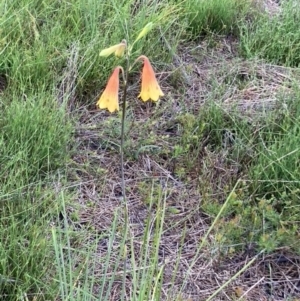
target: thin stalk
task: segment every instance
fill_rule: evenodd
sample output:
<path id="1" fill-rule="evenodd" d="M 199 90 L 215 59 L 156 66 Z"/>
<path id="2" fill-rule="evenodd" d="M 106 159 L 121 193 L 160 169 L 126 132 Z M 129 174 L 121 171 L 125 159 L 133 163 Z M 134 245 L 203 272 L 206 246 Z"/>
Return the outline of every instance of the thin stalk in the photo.
<path id="1" fill-rule="evenodd" d="M 127 90 L 129 70 L 130 66 L 129 57 L 128 53 L 126 53 L 126 63 L 125 76 L 123 72 L 123 78 L 124 84 L 122 100 L 123 101 L 122 106 L 121 130 L 121 145 L 120 149 L 121 155 L 120 153 L 121 161 L 121 185 L 123 202 L 124 210 L 124 237 L 122 243 L 123 247 L 121 251 L 122 253 L 123 251 L 124 269 L 122 283 L 122 287 L 121 300 L 125 300 L 125 296 L 126 274 L 127 266 L 126 262 L 127 256 L 126 242 L 128 234 L 128 211 L 126 199 L 125 181 L 124 164 L 124 150 L 125 130 L 126 108 Z"/>
<path id="2" fill-rule="evenodd" d="M 126 108 L 127 88 L 128 83 L 129 67 L 129 58 L 127 53 L 126 55 L 126 66 L 124 78 L 124 83 L 122 101 L 123 101 L 122 106 L 121 130 L 121 145 L 120 149 L 121 155 L 120 153 L 121 159 L 121 186 L 122 192 L 123 202 L 126 203 L 125 179 L 124 170 L 124 143 L 125 137 L 124 139 L 125 133 L 125 126 Z"/>

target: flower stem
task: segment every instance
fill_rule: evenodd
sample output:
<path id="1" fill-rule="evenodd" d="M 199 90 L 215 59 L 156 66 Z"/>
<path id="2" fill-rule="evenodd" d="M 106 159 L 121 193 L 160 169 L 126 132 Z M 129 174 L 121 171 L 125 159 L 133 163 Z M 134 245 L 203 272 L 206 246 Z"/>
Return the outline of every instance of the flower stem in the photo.
<path id="1" fill-rule="evenodd" d="M 128 213 L 128 209 L 126 201 L 125 179 L 124 166 L 124 150 L 125 130 L 126 108 L 127 91 L 128 83 L 128 78 L 130 65 L 128 52 L 126 54 L 126 64 L 125 75 L 123 69 L 122 71 L 124 83 L 123 93 L 122 100 L 123 101 L 122 106 L 121 130 L 121 145 L 120 149 L 121 155 L 120 153 L 121 161 L 121 182 L 122 196 L 124 211 L 124 252 L 123 256 L 124 264 L 124 269 L 122 283 L 122 300 L 124 300 L 125 293 L 126 275 L 126 268 L 127 270 L 126 263 L 127 257 L 126 246 L 126 242 L 128 234 L 128 221 L 129 220 Z"/>
<path id="2" fill-rule="evenodd" d="M 128 83 L 129 67 L 129 58 L 127 54 L 126 57 L 126 66 L 124 78 L 124 84 L 122 100 L 123 101 L 122 106 L 121 130 L 121 145 L 120 149 L 121 155 L 120 153 L 121 159 L 121 185 L 123 202 L 125 203 L 126 201 L 125 179 L 124 170 L 124 153 L 125 125 L 126 109 L 127 89 Z"/>

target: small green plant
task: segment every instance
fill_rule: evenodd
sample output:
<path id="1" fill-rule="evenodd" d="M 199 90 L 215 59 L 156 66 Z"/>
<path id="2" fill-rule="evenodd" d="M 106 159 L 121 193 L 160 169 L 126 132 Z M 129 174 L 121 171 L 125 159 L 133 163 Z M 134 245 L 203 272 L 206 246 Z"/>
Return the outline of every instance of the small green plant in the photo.
<path id="1" fill-rule="evenodd" d="M 249 247 L 270 252 L 275 251 L 277 247 L 288 246 L 293 250 L 298 251 L 300 246 L 297 237 L 297 227 L 292 220 L 284 220 L 282 215 L 274 206 L 275 199 L 268 200 L 264 199 L 252 199 L 248 196 L 248 192 L 246 188 L 238 190 L 233 200 L 228 205 L 227 209 L 222 217 L 217 224 L 215 230 L 217 234 L 216 241 L 220 243 L 220 254 L 227 254 L 236 253 L 243 249 Z M 221 205 L 213 204 L 205 204 L 206 211 L 215 215 L 220 209 Z"/>

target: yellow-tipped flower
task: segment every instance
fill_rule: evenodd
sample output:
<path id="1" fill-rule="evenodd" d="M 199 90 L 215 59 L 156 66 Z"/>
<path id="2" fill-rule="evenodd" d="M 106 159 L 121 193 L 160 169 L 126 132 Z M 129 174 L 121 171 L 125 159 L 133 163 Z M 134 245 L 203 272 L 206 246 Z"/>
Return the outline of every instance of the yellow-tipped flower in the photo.
<path id="1" fill-rule="evenodd" d="M 126 40 L 122 40 L 122 42 L 118 44 L 105 49 L 100 52 L 100 56 L 108 57 L 110 55 L 114 53 L 116 57 L 122 57 L 124 54 L 126 47 Z"/>
<path id="2" fill-rule="evenodd" d="M 148 58 L 147 57 L 142 55 L 137 59 L 143 59 L 144 63 L 144 64 L 142 72 L 142 76 L 141 91 L 139 95 L 143 101 L 146 101 L 150 99 L 154 101 L 158 100 L 160 96 L 164 96 L 164 94 L 161 89 L 156 79 L 154 71 Z"/>
<path id="3" fill-rule="evenodd" d="M 151 22 L 147 24 L 142 30 L 139 34 L 135 41 L 135 42 L 142 38 L 143 37 L 153 28 L 153 23 Z"/>
<path id="4" fill-rule="evenodd" d="M 118 94 L 119 86 L 119 72 L 122 68 L 118 66 L 114 70 L 110 78 L 109 79 L 105 89 L 103 92 L 96 105 L 101 109 L 108 109 L 109 112 L 112 113 L 119 110 Z"/>

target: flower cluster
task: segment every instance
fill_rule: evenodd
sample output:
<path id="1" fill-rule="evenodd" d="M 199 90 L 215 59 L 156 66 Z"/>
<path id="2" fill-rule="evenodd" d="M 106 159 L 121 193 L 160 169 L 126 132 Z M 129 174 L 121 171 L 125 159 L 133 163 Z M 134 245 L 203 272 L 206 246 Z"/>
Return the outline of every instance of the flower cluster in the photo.
<path id="1" fill-rule="evenodd" d="M 141 91 L 139 97 L 145 102 L 151 100 L 156 102 L 160 96 L 165 96 L 161 89 L 158 83 L 152 66 L 149 60 L 146 56 L 142 55 L 136 59 L 135 63 L 138 61 L 143 61 L 143 67 L 141 79 Z M 105 89 L 97 102 L 97 106 L 101 109 L 107 109 L 111 113 L 119 110 L 119 102 L 118 98 L 119 84 L 119 74 L 121 70 L 124 79 L 124 71 L 121 66 L 117 66 L 114 70 L 108 81 Z M 100 56 L 104 56 L 106 57 L 112 54 L 115 54 L 115 56 L 119 57 L 123 56 L 127 46 L 125 39 L 122 42 L 118 44 L 105 49 L 100 52 Z M 139 39 L 145 34 L 149 31 L 151 26 L 147 26 L 143 30 L 138 37 Z"/>

